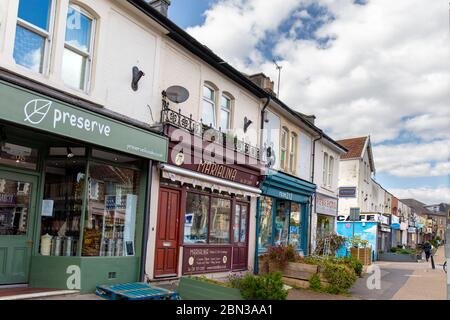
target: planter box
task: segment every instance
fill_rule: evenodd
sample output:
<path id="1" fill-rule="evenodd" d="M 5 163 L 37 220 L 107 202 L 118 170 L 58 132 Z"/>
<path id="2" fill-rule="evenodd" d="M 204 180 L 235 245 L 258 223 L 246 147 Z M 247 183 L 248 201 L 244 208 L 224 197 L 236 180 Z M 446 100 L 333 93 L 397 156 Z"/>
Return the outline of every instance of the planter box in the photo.
<path id="1" fill-rule="evenodd" d="M 275 263 L 269 262 L 267 271 L 267 265 L 265 265 L 261 258 L 260 263 L 260 275 L 269 272 L 281 272 L 283 275 L 283 280 L 286 284 L 290 285 L 294 285 L 303 288 L 309 288 L 309 281 L 314 275 L 318 274 L 321 280 L 322 285 L 326 286 L 329 284 L 323 275 L 320 271 L 320 267 L 316 265 L 307 264 L 294 262 L 289 262 L 284 269 L 280 269 L 280 267 Z"/>
<path id="2" fill-rule="evenodd" d="M 418 262 L 418 258 L 416 254 L 401 254 L 390 252 L 388 253 L 383 253 L 379 254 L 379 260 L 381 261 L 400 262 Z"/>
<path id="3" fill-rule="evenodd" d="M 371 265 L 372 263 L 372 249 L 370 248 L 350 248 L 350 250 L 351 256 L 357 259 L 364 265 Z"/>
<path id="4" fill-rule="evenodd" d="M 218 285 L 204 281 L 186 277 L 182 277 L 179 282 L 178 291 L 179 295 L 182 300 L 243 300 L 239 289 L 233 288 L 229 288 Z"/>

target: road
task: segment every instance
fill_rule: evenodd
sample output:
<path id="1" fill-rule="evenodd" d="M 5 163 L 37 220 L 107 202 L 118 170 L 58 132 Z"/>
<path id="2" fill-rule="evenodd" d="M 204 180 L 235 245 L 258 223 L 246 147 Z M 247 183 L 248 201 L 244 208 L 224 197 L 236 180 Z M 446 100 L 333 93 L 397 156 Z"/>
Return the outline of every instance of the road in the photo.
<path id="1" fill-rule="evenodd" d="M 371 275 L 367 273 L 364 278 L 358 279 L 355 285 L 350 291 L 353 297 L 368 300 L 447 300 L 447 281 L 446 274 L 443 270 L 442 265 L 445 260 L 445 254 L 444 247 L 440 247 L 436 253 L 434 259 L 435 259 L 436 269 L 432 270 L 431 263 L 421 262 L 417 263 L 393 262 L 376 262 L 374 265 L 380 268 L 381 274 L 381 284 L 380 289 L 369 289 L 367 285 L 368 279 Z"/>

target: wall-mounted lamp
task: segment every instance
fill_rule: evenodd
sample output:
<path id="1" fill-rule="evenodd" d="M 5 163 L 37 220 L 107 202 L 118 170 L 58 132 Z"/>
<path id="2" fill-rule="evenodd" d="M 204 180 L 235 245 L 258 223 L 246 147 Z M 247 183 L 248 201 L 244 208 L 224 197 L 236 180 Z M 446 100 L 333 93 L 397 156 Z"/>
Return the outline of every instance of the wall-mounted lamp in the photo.
<path id="1" fill-rule="evenodd" d="M 244 133 L 246 133 L 249 126 L 253 123 L 252 120 L 251 120 L 246 117 L 244 119 Z"/>
<path id="2" fill-rule="evenodd" d="M 131 87 L 132 87 L 133 91 L 137 91 L 138 89 L 138 83 L 140 80 L 145 74 L 143 71 L 139 70 L 140 69 L 136 66 L 134 66 L 132 70 L 132 73 L 133 75 Z"/>
<path id="3" fill-rule="evenodd" d="M 75 156 L 70 147 L 67 147 L 67 158 L 69 158 L 69 159 L 74 157 Z"/>

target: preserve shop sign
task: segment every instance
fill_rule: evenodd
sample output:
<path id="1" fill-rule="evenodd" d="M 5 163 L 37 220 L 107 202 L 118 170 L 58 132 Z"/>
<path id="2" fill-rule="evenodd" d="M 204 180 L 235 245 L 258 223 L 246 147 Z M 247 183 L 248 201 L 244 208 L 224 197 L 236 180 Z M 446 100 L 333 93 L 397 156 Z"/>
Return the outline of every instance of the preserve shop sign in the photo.
<path id="1" fill-rule="evenodd" d="M 231 270 L 231 255 L 232 247 L 208 246 L 184 246 L 183 263 L 183 274 L 187 275 L 189 274 L 210 273 L 227 271 Z"/>
<path id="2" fill-rule="evenodd" d="M 155 134 L 129 125 L 96 113 L 63 103 L 35 93 L 0 81 L 0 118 L 11 122 L 75 139 L 150 159 L 167 162 L 168 139 Z"/>

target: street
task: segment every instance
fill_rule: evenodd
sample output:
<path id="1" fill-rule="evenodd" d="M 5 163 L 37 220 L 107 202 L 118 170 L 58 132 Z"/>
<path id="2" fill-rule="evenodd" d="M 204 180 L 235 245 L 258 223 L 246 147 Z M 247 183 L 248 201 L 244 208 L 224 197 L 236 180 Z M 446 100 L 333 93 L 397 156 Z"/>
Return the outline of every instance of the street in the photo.
<path id="1" fill-rule="evenodd" d="M 437 268 L 433 270 L 430 262 L 409 263 L 401 262 L 376 262 L 375 265 L 381 268 L 381 289 L 369 290 L 366 284 L 370 274 L 366 274 L 364 278 L 358 279 L 355 285 L 350 291 L 353 297 L 368 300 L 447 300 L 446 274 L 443 270 L 442 266 L 445 260 L 445 251 L 443 246 L 438 249 L 434 257 Z"/>

